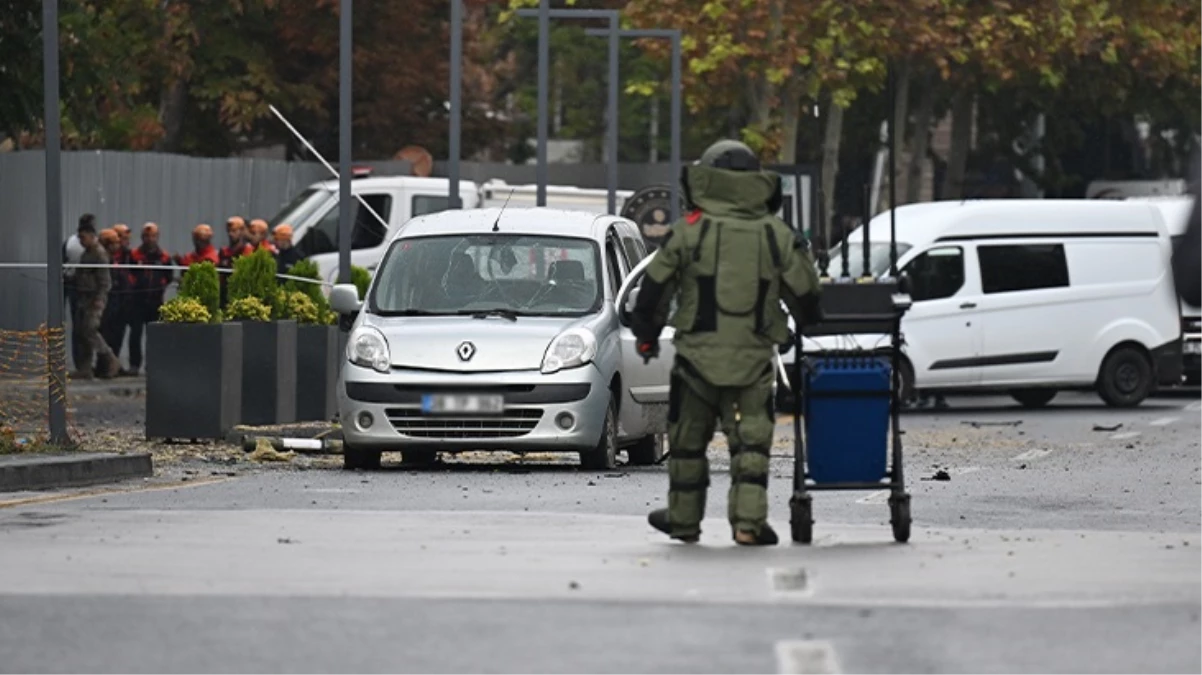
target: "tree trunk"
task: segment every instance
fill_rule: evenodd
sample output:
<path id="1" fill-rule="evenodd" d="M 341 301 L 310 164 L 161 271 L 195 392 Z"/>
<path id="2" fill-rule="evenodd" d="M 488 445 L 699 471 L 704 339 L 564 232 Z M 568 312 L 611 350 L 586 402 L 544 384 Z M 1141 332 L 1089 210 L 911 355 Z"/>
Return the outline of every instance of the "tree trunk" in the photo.
<path id="1" fill-rule="evenodd" d="M 905 151 L 907 134 L 907 123 L 909 116 L 909 100 L 911 73 L 911 67 L 908 61 L 903 61 L 896 65 L 895 79 L 896 93 L 895 91 L 893 132 L 896 136 L 896 144 L 891 138 L 889 141 L 894 152 L 901 153 Z"/>
<path id="2" fill-rule="evenodd" d="M 951 142 L 948 161 L 942 193 L 944 200 L 958 200 L 964 197 L 964 180 L 972 131 L 973 95 L 967 90 L 962 88 L 957 90 L 953 96 Z"/>
<path id="3" fill-rule="evenodd" d="M 841 143 L 844 109 L 831 101 L 827 106 L 825 131 L 822 152 L 822 169 L 821 182 L 822 196 L 821 221 L 818 225 L 822 230 L 824 247 L 829 250 L 833 244 L 831 238 L 837 173 L 839 166 L 839 155 Z"/>
<path id="4" fill-rule="evenodd" d="M 792 87 L 786 87 L 781 113 L 782 137 L 782 144 L 778 154 L 778 161 L 783 164 L 796 164 L 796 150 L 801 110 L 801 95 Z"/>
<path id="5" fill-rule="evenodd" d="M 923 184 L 923 172 L 929 147 L 931 126 L 935 98 L 933 89 L 934 79 L 928 71 L 923 77 L 923 87 L 915 118 L 914 131 L 911 139 L 907 174 L 905 204 L 920 201 Z"/>
<path id="6" fill-rule="evenodd" d="M 187 98 L 187 84 L 182 78 L 175 81 L 164 90 L 161 96 L 159 110 L 159 118 L 164 130 L 164 135 L 155 144 L 154 149 L 160 152 L 174 152 L 178 150 Z"/>

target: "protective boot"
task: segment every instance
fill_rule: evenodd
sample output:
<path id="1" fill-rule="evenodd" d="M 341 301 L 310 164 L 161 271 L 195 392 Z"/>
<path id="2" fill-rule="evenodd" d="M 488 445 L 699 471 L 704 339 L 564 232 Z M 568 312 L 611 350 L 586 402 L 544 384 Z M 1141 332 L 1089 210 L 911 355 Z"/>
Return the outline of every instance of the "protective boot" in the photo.
<path id="1" fill-rule="evenodd" d="M 743 546 L 770 546 L 777 545 L 779 541 L 778 536 L 769 524 L 765 523 L 761 526 L 758 534 L 753 532 L 745 531 L 735 531 L 734 538 L 736 543 Z"/>
<path id="2" fill-rule="evenodd" d="M 669 510 L 665 508 L 652 511 L 648 516 L 648 522 L 652 527 L 674 539 L 676 539 L 684 543 L 697 543 L 699 540 L 699 535 L 686 535 L 678 536 L 673 534 L 673 529 L 669 519 Z"/>

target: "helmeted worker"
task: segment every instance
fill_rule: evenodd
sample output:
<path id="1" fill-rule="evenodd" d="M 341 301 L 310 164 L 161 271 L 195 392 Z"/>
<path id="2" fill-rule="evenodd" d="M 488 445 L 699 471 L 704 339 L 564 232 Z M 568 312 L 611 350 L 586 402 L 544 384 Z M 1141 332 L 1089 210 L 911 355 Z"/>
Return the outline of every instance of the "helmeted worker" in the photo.
<path id="1" fill-rule="evenodd" d="M 277 251 L 276 257 L 278 274 L 283 274 L 303 257 L 298 249 L 292 243 L 293 229 L 289 224 L 284 223 L 276 226 L 272 232 L 274 245 Z"/>
<path id="2" fill-rule="evenodd" d="M 83 364 L 81 351 L 82 337 L 75 319 L 78 314 L 78 306 L 75 279 L 76 267 L 64 267 L 63 276 L 65 294 L 72 323 L 71 336 L 72 359 L 76 369 L 81 369 Z M 76 234 L 72 235 L 63 245 L 62 256 L 64 265 L 74 265 L 80 263 L 85 248 L 81 243 L 79 233 L 85 230 L 90 230 L 95 234 L 95 215 L 86 212 L 79 219 Z"/>
<path id="3" fill-rule="evenodd" d="M 124 338 L 125 330 L 124 312 L 126 299 L 130 289 L 129 280 L 122 268 L 113 267 L 108 270 L 111 282 L 100 326 L 100 333 L 112 351 L 119 359 Z M 116 228 L 107 228 L 99 231 L 99 241 L 106 252 L 111 264 L 118 265 L 123 264 L 123 253 L 120 242 L 120 236 Z"/>
<path id="4" fill-rule="evenodd" d="M 125 223 L 120 223 L 113 226 L 112 228 L 117 234 L 119 238 L 120 247 L 127 255 L 130 251 L 131 239 L 131 230 Z"/>
<path id="5" fill-rule="evenodd" d="M 112 284 L 111 270 L 101 267 L 81 267 L 75 272 L 77 307 L 74 319 L 80 339 L 80 358 L 76 365 L 76 378 L 81 379 L 93 379 L 93 358 L 98 356 L 105 375 L 112 377 L 118 372 L 119 362 L 100 333 L 101 321 Z M 100 243 L 93 224 L 81 222 L 78 232 L 79 240 L 85 249 L 80 259 L 80 265 L 109 265 L 109 257 Z"/>
<path id="6" fill-rule="evenodd" d="M 142 244 L 131 252 L 130 261 L 134 268 L 130 273 L 130 280 L 135 293 L 131 296 L 130 311 L 129 363 L 132 374 L 138 374 L 143 362 L 142 339 L 145 324 L 158 320 L 158 311 L 163 303 L 166 288 L 174 279 L 174 271 L 159 269 L 135 269 L 141 266 L 167 266 L 171 264 L 171 257 L 158 246 L 159 229 L 156 223 L 148 222 L 143 225 L 141 233 Z"/>
<path id="7" fill-rule="evenodd" d="M 737 141 L 719 141 L 706 150 L 699 161 L 682 171 L 682 187 L 690 211 L 673 225 L 645 272 L 632 317 L 632 329 L 644 360 L 658 356 L 658 339 L 674 297 L 680 304 L 671 319 L 677 358 L 672 371 L 668 418 L 670 451 L 668 508 L 651 512 L 650 525 L 676 539 L 691 543 L 699 539 L 709 481 L 707 450 L 719 419 L 731 452 L 728 518 L 738 545 L 773 545 L 779 538 L 767 522 L 767 482 L 774 424 L 774 358 L 780 345 L 789 344 L 790 334 L 782 299 L 799 326 L 820 318 L 818 277 L 806 240 L 775 216 L 783 197 L 780 176 L 762 170 L 752 150 Z"/>
<path id="8" fill-rule="evenodd" d="M 226 223 L 227 234 L 229 239 L 228 245 L 220 249 L 219 254 L 220 262 L 219 266 L 228 269 L 232 269 L 233 261 L 240 257 L 251 254 L 254 249 L 249 243 L 247 227 L 244 219 L 234 215 L 228 219 Z"/>
<path id="9" fill-rule="evenodd" d="M 260 219 L 255 219 L 250 222 L 249 229 L 249 242 L 254 250 L 265 249 L 269 251 L 274 255 L 277 252 L 275 247 L 269 240 L 269 226 L 266 220 Z"/>
<path id="10" fill-rule="evenodd" d="M 187 267 L 193 264 L 206 261 L 211 262 L 215 265 L 219 264 L 218 251 L 211 245 L 212 229 L 208 224 L 200 224 L 193 229 L 192 236 L 194 250 L 182 256 L 176 256 L 176 261 L 179 265 Z"/>

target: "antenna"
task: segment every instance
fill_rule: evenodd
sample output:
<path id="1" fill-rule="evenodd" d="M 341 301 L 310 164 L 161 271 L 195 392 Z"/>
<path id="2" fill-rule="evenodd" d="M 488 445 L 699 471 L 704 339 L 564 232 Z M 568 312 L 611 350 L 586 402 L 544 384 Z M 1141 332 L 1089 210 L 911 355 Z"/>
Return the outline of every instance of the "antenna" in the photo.
<path id="1" fill-rule="evenodd" d="M 516 190 L 516 188 L 512 188 L 505 202 L 499 212 L 492 228 L 492 232 L 499 232 L 499 222 L 501 217 L 511 198 Z"/>

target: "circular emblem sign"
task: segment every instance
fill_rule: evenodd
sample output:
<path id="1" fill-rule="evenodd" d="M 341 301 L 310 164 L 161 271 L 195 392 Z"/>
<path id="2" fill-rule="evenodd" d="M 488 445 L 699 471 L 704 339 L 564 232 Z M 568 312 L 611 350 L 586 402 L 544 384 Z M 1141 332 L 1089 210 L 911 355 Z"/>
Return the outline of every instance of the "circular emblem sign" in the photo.
<path id="1" fill-rule="evenodd" d="M 624 204 L 621 215 L 638 225 L 647 243 L 653 247 L 657 247 L 667 233 L 671 224 L 671 191 L 668 186 L 659 185 L 645 187 L 634 193 Z M 682 203 L 681 211 L 683 214 L 684 208 Z"/>

